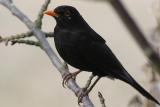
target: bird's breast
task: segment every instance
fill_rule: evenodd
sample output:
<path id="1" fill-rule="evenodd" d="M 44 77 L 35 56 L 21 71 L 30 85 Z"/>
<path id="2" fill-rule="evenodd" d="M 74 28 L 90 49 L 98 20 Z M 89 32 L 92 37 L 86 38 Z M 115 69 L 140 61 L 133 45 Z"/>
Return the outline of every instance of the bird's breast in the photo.
<path id="1" fill-rule="evenodd" d="M 56 48 L 59 54 L 65 62 L 66 62 L 72 66 L 77 67 L 75 68 L 81 69 L 79 68 L 83 69 L 83 67 L 85 67 L 82 63 L 84 62 L 80 60 L 83 58 L 80 57 L 78 52 L 75 46 L 70 44 L 66 44 L 62 43 L 63 44 L 57 43 L 55 43 Z"/>
<path id="2" fill-rule="evenodd" d="M 56 34 L 56 36 L 54 38 L 56 48 L 59 54 L 63 59 L 65 61 L 69 64 L 77 68 L 83 68 L 83 64 L 82 66 L 81 62 L 82 64 L 81 59 L 82 59 L 79 55 L 79 53 L 77 47 L 78 45 L 76 44 L 79 44 L 79 40 L 73 35 L 71 33 L 67 32 L 64 33 L 60 32 L 60 34 Z"/>

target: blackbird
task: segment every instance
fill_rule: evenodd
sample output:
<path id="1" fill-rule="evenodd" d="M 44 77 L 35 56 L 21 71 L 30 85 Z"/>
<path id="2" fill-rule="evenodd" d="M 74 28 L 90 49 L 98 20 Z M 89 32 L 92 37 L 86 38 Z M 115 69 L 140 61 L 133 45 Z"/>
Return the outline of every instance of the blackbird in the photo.
<path id="1" fill-rule="evenodd" d="M 123 81 L 127 83 L 133 87 L 138 91 L 145 97 L 151 100 L 160 105 L 160 103 L 151 95 L 134 80 L 132 76 L 128 73 L 116 57 L 111 50 L 105 43 L 105 40 L 91 28 L 83 18 L 76 8 L 75 8 L 71 6 L 63 5 L 64 6 L 59 6 L 54 9 L 55 10 L 50 10 L 43 13 L 51 16 L 54 17 L 57 23 L 54 30 L 54 39 L 56 48 L 59 54 L 63 59 L 65 61 L 70 65 L 74 67 L 83 71 L 93 72 L 92 73 L 92 74 L 98 76 L 97 80 L 95 82 L 96 82 L 102 77 L 108 77 L 114 79 L 118 79 Z M 77 75 L 80 71 L 77 72 L 72 75 Z"/>

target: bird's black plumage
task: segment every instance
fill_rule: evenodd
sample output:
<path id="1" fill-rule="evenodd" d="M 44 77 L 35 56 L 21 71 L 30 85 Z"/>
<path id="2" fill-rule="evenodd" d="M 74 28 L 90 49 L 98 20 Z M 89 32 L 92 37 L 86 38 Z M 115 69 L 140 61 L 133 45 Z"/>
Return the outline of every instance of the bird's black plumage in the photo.
<path id="1" fill-rule="evenodd" d="M 75 8 L 71 6 L 60 6 L 56 8 L 55 8 L 54 12 L 59 15 L 55 17 L 57 24 L 54 30 L 54 35 L 55 45 L 58 52 L 63 59 L 69 64 L 74 67 L 84 71 L 88 71 L 93 73 L 93 74 L 101 77 L 105 77 L 106 76 L 121 80 L 129 84 L 141 93 L 142 95 L 158 104 L 160 104 L 157 100 L 153 97 L 143 88 L 138 84 L 124 68 L 116 57 L 110 49 L 105 43 L 105 40 L 90 27 Z"/>

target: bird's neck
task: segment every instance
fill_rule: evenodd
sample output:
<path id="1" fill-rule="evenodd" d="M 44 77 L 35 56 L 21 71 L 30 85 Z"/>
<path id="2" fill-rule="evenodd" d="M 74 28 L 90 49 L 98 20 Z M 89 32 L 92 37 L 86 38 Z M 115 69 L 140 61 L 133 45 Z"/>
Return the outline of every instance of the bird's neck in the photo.
<path id="1" fill-rule="evenodd" d="M 88 28 L 86 29 L 90 28 L 86 21 L 82 18 L 79 20 L 66 21 L 65 24 L 63 21 L 59 21 L 57 24 L 58 27 L 62 29 L 70 30 L 74 30 L 81 29 L 82 30 Z"/>

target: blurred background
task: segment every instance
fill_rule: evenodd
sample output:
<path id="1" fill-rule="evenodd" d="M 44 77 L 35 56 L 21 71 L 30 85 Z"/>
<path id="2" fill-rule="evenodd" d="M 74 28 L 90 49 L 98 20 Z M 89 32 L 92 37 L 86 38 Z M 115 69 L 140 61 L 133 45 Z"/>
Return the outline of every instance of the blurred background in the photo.
<path id="1" fill-rule="evenodd" d="M 41 49 L 34 46 L 29 46 L 21 44 L 12 45 L 5 46 L 5 43 L 0 43 L 0 107 L 51 107 L 55 106 L 60 107 L 78 107 L 77 99 L 73 93 L 67 89 L 63 88 L 61 84 L 62 83 L 62 79 L 58 71 L 52 65 L 49 59 L 45 53 Z M 49 6 L 50 10 L 60 5 L 71 5 L 77 8 L 81 14 L 91 27 L 104 38 L 105 38 L 106 42 L 118 58 L 123 65 L 127 70 L 143 87 L 149 91 L 153 87 L 154 83 L 150 82 L 152 78 L 151 69 L 146 66 L 147 60 L 142 51 L 137 44 L 133 39 L 130 34 L 113 9 L 109 3 L 103 2 L 97 2 L 90 0 L 53 0 Z M 107 78 L 102 78 L 90 94 L 90 97 L 96 106 L 101 107 L 98 96 L 98 91 L 102 92 L 103 95 L 106 100 L 107 107 L 128 107 L 129 103 L 135 95 L 139 96 L 144 104 L 147 102 L 145 98 L 140 95 L 137 91 L 125 83 L 118 80 L 113 81 Z M 128 10 L 142 30 L 146 35 L 150 35 L 156 28 L 158 24 L 157 18 L 159 13 L 158 14 L 157 10 L 159 6 L 157 0 L 122 0 L 124 4 Z M 16 18 L 4 7 L 0 4 L 0 35 L 4 37 L 21 33 L 28 31 L 25 25 Z M 36 18 L 41 6 L 44 2 L 44 0 L 13 0 L 17 7 L 23 11 L 28 17 L 34 21 Z M 52 32 L 56 23 L 54 19 L 50 17 L 45 16 L 43 19 L 43 31 Z M 91 73 L 83 72 L 77 77 L 77 81 L 82 87 L 85 84 L 90 74 Z M 54 42 L 53 37 L 49 39 L 51 45 L 55 51 Z M 70 67 L 70 71 L 73 72 L 77 69 Z"/>

